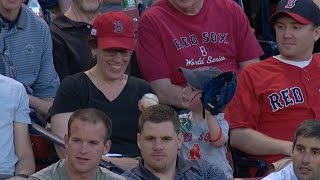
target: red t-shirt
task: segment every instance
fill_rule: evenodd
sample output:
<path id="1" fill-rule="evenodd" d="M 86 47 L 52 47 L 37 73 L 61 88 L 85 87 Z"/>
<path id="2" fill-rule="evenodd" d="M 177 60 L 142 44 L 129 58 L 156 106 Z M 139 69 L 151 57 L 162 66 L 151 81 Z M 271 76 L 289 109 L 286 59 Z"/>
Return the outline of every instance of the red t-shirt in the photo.
<path id="1" fill-rule="evenodd" d="M 183 85 L 185 81 L 181 73 L 177 71 L 178 66 L 193 69 L 202 66 L 214 66 L 224 70 L 238 71 L 238 63 L 257 58 L 263 53 L 243 11 L 237 4 L 231 1 L 219 0 L 205 0 L 202 8 L 198 14 L 193 16 L 186 15 L 180 12 L 173 7 L 168 0 L 162 0 L 146 10 L 140 18 L 138 30 L 138 41 L 137 48 L 138 64 L 143 76 L 147 81 L 151 81 L 165 78 L 169 78 L 173 84 L 179 85 Z"/>
<path id="2" fill-rule="evenodd" d="M 272 57 L 259 63 L 250 65 L 243 69 L 239 75 L 236 92 L 232 100 L 227 106 L 225 113 L 225 117 L 229 124 L 231 130 L 237 128 L 251 128 L 271 137 L 278 139 L 292 141 L 296 129 L 303 120 L 312 119 L 320 119 L 320 62 L 320 58 L 314 56 L 310 64 L 304 68 L 300 68 L 295 66 L 284 63 Z M 285 156 L 280 155 L 256 157 L 259 159 L 265 159 L 269 164 Z"/>

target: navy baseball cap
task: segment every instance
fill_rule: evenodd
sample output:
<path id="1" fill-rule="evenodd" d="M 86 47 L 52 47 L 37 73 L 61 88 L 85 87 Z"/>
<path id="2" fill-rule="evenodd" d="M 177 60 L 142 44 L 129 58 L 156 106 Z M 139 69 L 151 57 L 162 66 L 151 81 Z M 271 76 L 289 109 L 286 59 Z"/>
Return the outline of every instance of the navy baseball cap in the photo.
<path id="1" fill-rule="evenodd" d="M 222 73 L 222 72 L 220 69 L 213 67 L 204 66 L 204 67 L 197 68 L 192 70 L 190 69 L 179 67 L 178 70 L 183 73 L 183 75 L 185 78 L 188 84 L 197 89 L 202 90 L 204 82 L 211 78 L 216 76 Z"/>
<path id="2" fill-rule="evenodd" d="M 315 0 L 281 0 L 278 4 L 276 12 L 272 15 L 271 20 L 272 23 L 276 22 L 276 20 L 280 17 L 284 16 L 288 16 L 297 21 L 298 23 L 306 25 L 313 23 L 317 26 L 320 25 L 320 11 L 319 6 L 313 1 Z"/>

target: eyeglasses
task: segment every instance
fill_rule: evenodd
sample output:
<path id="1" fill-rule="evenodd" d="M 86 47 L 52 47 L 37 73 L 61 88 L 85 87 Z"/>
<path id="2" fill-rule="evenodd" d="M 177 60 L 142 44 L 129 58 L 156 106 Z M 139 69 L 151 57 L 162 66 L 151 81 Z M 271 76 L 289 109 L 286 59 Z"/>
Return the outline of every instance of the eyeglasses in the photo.
<path id="1" fill-rule="evenodd" d="M 117 56 L 118 52 L 120 55 L 120 56 L 125 57 L 130 57 L 132 55 L 132 51 L 130 50 L 124 49 L 120 50 L 112 49 L 106 49 L 108 50 L 103 50 L 103 55 L 107 57 L 113 57 Z"/>
<path id="2" fill-rule="evenodd" d="M 4 53 L 0 53 L 1 59 L 4 59 L 5 63 L 9 65 L 9 76 L 14 79 L 17 77 L 16 68 L 14 66 L 10 56 L 11 56 L 10 53 L 11 52 L 7 49 L 3 51 L 5 52 Z"/>

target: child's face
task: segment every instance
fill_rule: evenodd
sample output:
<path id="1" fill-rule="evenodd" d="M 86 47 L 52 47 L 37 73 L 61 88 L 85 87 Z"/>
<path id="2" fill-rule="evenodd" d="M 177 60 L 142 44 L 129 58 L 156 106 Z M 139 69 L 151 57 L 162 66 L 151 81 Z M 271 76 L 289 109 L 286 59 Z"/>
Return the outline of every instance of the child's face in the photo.
<path id="1" fill-rule="evenodd" d="M 182 99 L 182 105 L 186 108 L 192 111 L 202 110 L 202 104 L 200 99 L 202 94 L 202 91 L 195 88 L 188 84 L 187 84 L 185 88 L 183 90 L 181 95 Z"/>

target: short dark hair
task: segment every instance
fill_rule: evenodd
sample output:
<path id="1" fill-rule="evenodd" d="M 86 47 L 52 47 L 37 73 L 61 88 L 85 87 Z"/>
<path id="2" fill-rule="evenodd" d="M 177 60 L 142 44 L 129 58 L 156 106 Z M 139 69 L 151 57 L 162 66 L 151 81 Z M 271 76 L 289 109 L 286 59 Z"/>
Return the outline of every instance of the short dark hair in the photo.
<path id="1" fill-rule="evenodd" d="M 302 122 L 296 130 L 294 135 L 293 146 L 293 150 L 295 146 L 296 145 L 297 139 L 298 137 L 311 138 L 318 138 L 316 139 L 320 140 L 320 120 L 306 120 Z"/>
<path id="2" fill-rule="evenodd" d="M 150 106 L 143 110 L 142 114 L 141 114 L 139 119 L 138 130 L 140 134 L 143 130 L 143 127 L 146 121 L 147 122 L 157 123 L 168 122 L 172 122 L 172 123 L 177 134 L 180 133 L 180 121 L 178 115 L 174 109 L 166 105 L 160 104 L 156 105 Z"/>
<path id="3" fill-rule="evenodd" d="M 71 133 L 70 132 L 71 126 L 74 121 L 80 121 L 87 122 L 95 124 L 100 123 L 100 122 L 104 124 L 106 130 L 106 134 L 105 141 L 109 140 L 111 135 L 112 129 L 112 122 L 110 118 L 102 111 L 94 108 L 83 108 L 85 109 L 80 109 L 73 112 L 69 119 L 68 124 L 68 135 L 70 136 Z"/>

